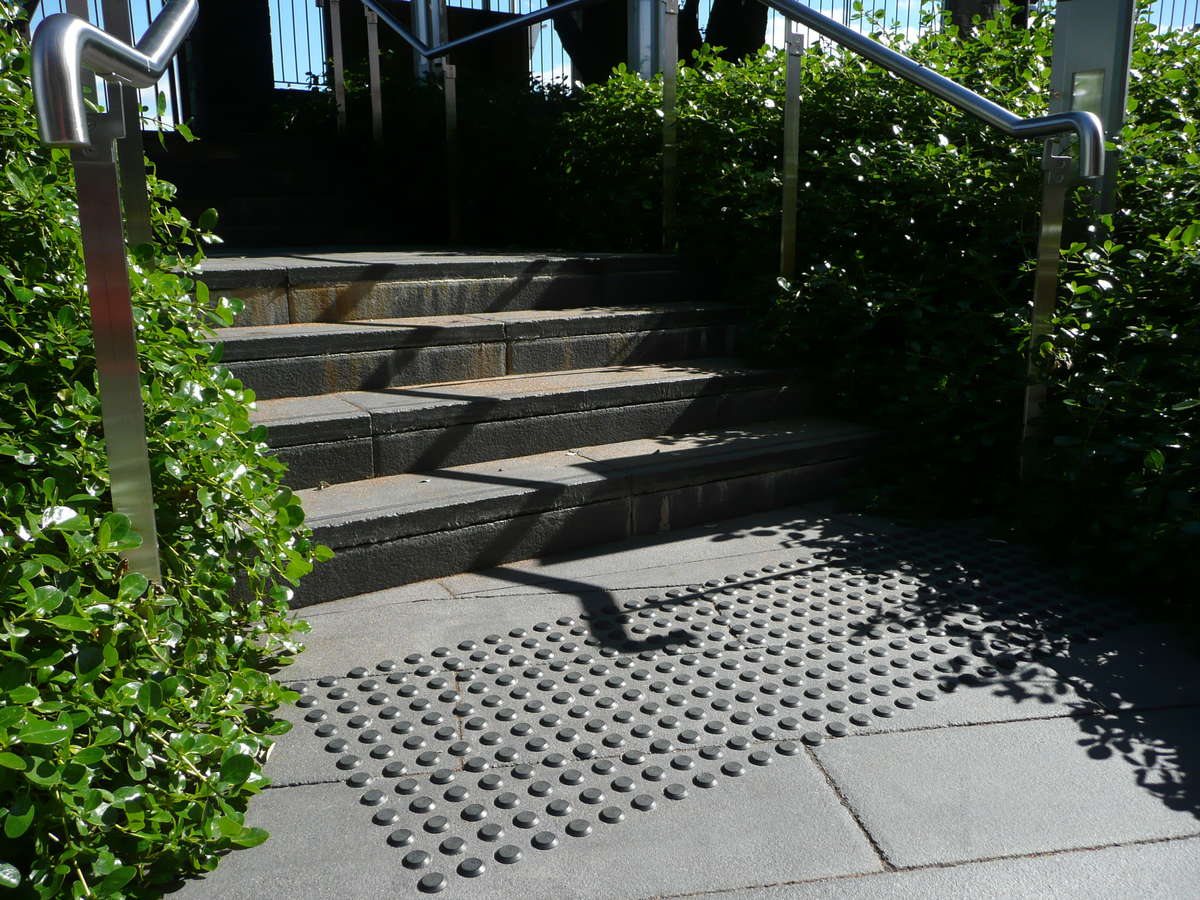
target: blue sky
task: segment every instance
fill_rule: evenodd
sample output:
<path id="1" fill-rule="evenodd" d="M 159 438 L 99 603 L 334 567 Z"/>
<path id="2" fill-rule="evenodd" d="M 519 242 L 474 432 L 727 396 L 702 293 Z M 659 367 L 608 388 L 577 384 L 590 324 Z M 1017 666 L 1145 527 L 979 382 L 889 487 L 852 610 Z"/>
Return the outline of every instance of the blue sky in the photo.
<path id="1" fill-rule="evenodd" d="M 272 17 L 273 59 L 277 84 L 306 87 L 308 71 L 320 68 L 324 52 L 323 15 L 312 0 L 268 0 Z M 531 73 L 548 80 L 569 77 L 569 63 L 551 24 L 547 22 L 540 27 L 531 56 Z M 920 0 L 865 0 L 863 6 L 885 9 L 889 22 L 898 21 L 905 30 L 914 31 L 919 20 Z M 1176 25 L 1190 25 L 1200 20 L 1200 0 L 1160 0 L 1155 4 L 1154 17 L 1162 16 Z M 150 17 L 162 8 L 164 0 L 131 0 L 134 33 L 139 35 L 145 30 Z M 492 0 L 493 9 L 505 11 L 528 12 L 542 7 L 545 0 Z M 840 19 L 852 4 L 846 0 L 810 0 L 810 6 Z M 772 45 L 782 46 L 784 30 L 782 17 L 772 11 L 767 38 Z M 63 11 L 67 0 L 44 0 L 34 23 L 46 14 Z M 481 9 L 484 0 L 449 0 L 451 6 Z M 706 22 L 711 0 L 701 0 L 700 20 L 702 29 Z M 93 22 L 97 17 L 98 0 L 90 0 Z M 146 91 L 144 103 L 153 107 L 152 92 Z"/>

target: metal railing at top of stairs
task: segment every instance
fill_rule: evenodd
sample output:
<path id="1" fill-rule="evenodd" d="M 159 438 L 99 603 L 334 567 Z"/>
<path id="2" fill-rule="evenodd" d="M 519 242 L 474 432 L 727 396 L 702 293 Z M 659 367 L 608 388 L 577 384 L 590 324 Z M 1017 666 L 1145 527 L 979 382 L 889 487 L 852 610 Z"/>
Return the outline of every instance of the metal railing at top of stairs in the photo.
<path id="1" fill-rule="evenodd" d="M 154 511 L 124 237 L 136 244 L 151 239 L 139 129 L 125 129 L 132 88 L 154 85 L 196 21 L 199 0 L 171 0 L 133 47 L 125 0 L 104 0 L 106 19 L 124 33 L 106 33 L 76 15 L 51 15 L 39 26 L 33 40 L 33 78 L 41 138 L 50 146 L 71 148 L 79 198 L 80 218 L 114 506 L 142 537 L 142 545 L 126 554 L 130 569 L 160 582 Z M 897 52 L 793 0 L 761 0 L 781 13 L 1014 137 L 1051 137 L 1073 131 L 1078 137 L 1078 176 L 1087 179 L 1101 175 L 1104 158 L 1104 127 L 1094 113 L 1077 111 L 1024 119 Z M 1047 170 L 1032 329 L 1034 338 L 1047 329 L 1057 289 L 1058 255 L 1071 158 L 1052 154 L 1049 140 L 1044 158 Z M 453 49 L 603 0 L 570 0 L 452 41 L 427 42 L 416 38 L 373 0 L 362 0 L 367 14 L 376 136 L 380 122 L 377 22 L 381 18 L 425 58 L 443 57 Z M 678 0 L 660 0 L 663 86 L 663 220 L 665 249 L 673 249 L 676 180 L 675 111 Z M 789 40 L 784 175 L 783 272 L 794 266 L 797 150 L 800 42 Z M 107 113 L 89 117 L 84 100 L 85 68 L 111 83 Z M 325 0 L 331 6 L 339 113 L 344 114 L 338 0 Z M 454 153 L 453 68 L 447 66 L 447 130 Z M 1041 398 L 1027 395 L 1026 427 L 1040 407 Z M 113 144 L 120 143 L 123 177 L 119 182 Z M 431 35 L 446 34 L 440 26 Z"/>
<path id="2" fill-rule="evenodd" d="M 1077 110 L 1026 119 L 898 52 L 795 0 L 760 0 L 795 23 L 801 24 L 953 105 L 1009 136 L 1020 138 L 1047 138 L 1073 131 L 1078 137 L 1078 175 L 1086 180 L 1102 175 L 1104 160 L 1104 133 L 1101 121 L 1093 112 Z M 367 14 L 369 32 L 372 114 L 376 140 L 382 139 L 382 103 L 378 61 L 377 23 L 382 21 L 425 59 L 442 58 L 455 49 L 606 0 L 567 0 L 453 40 L 445 40 L 432 46 L 411 33 L 379 0 L 360 0 Z M 664 81 L 664 193 L 674 198 L 675 81 L 677 65 L 677 26 L 678 0 L 661 0 L 662 20 L 661 65 Z M 788 216 L 783 225 L 781 271 L 788 277 L 794 276 L 794 255 L 789 257 L 787 247 L 794 247 L 795 216 Z M 339 37 L 335 37 L 334 78 L 339 97 L 339 123 L 344 124 L 344 76 Z M 788 66 L 790 83 L 798 87 L 799 57 L 796 40 L 789 40 Z M 664 249 L 674 246 L 672 203 L 664 202 Z M 785 153 L 785 184 L 795 193 L 795 151 Z M 448 101 L 447 118 L 457 118 L 451 101 L 453 66 L 444 66 Z M 336 16 L 340 0 L 327 0 Z M 794 208 L 794 201 L 785 197 L 784 208 Z M 785 128 L 787 138 L 797 130 L 795 125 Z M 788 92 L 789 107 L 795 98 Z M 789 166 L 794 176 L 788 179 Z"/>
<path id="3" fill-rule="evenodd" d="M 1058 287 L 1059 257 L 1067 191 L 1075 184 L 1102 176 L 1105 162 L 1105 134 L 1101 119 L 1092 111 L 1076 110 L 1025 118 L 797 0 L 759 0 L 791 20 L 788 27 L 780 271 L 787 280 L 796 276 L 799 145 L 799 105 L 803 46 L 801 36 L 791 33 L 792 23 L 803 25 L 1014 138 L 1047 138 L 1042 160 L 1045 171 L 1025 402 L 1022 472 L 1027 471 L 1045 397 L 1045 376 L 1036 360 L 1040 338 L 1049 333 Z M 414 0 L 414 21 L 432 41 L 427 42 L 414 35 L 377 0 L 361 0 L 367 17 L 373 131 L 376 141 L 382 141 L 382 102 L 377 29 L 380 20 L 405 40 L 422 59 L 444 58 L 451 50 L 604 0 L 568 0 L 454 40 L 446 40 L 444 0 Z M 676 247 L 676 205 L 678 177 L 676 82 L 678 63 L 678 0 L 660 0 L 660 67 L 662 74 L 662 246 L 669 251 Z M 451 239 L 460 238 L 456 88 L 454 67 L 443 63 L 449 179 L 447 197 Z M 345 128 L 345 100 L 339 24 L 334 24 L 334 76 L 340 127 Z M 1077 135 L 1077 170 L 1072 174 L 1073 160 L 1049 139 L 1069 133 Z M 327 0 L 336 21 L 339 0 Z"/>
<path id="4" fill-rule="evenodd" d="M 1045 137 L 1073 130 L 1079 137 L 1079 162 L 1082 177 L 1096 177 L 1102 172 L 1103 131 L 1099 118 L 1092 113 L 1076 111 L 1032 118 L 1023 118 L 902 54 L 795 0 L 760 0 L 790 19 L 828 38 L 935 95 L 1008 135 L 1021 138 Z M 415 36 L 377 0 L 359 1 L 427 60 L 442 57 L 456 49 L 516 28 L 524 27 L 604 0 L 568 0 L 431 47 Z M 664 2 L 664 10 L 671 4 Z"/>

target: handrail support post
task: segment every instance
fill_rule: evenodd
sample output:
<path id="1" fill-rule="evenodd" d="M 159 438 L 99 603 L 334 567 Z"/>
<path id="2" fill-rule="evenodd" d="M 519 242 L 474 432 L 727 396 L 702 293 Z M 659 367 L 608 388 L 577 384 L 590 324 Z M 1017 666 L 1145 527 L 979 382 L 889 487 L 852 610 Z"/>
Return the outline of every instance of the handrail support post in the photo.
<path id="1" fill-rule="evenodd" d="M 123 134 L 123 117 L 119 108 L 91 120 L 92 147 L 71 151 L 77 189 L 80 226 L 95 347 L 104 437 L 109 460 L 110 481 L 114 510 L 129 517 L 132 528 L 142 537 L 142 544 L 123 553 L 129 570 L 143 575 L 153 583 L 162 583 L 153 494 L 128 273 L 114 142 Z"/>
<path id="2" fill-rule="evenodd" d="M 447 196 L 448 230 L 450 242 L 456 243 L 461 240 L 461 149 L 458 130 L 457 82 L 457 73 L 456 66 L 443 59 L 439 60 L 442 73 L 445 107 L 445 134 L 447 153 Z"/>
<path id="3" fill-rule="evenodd" d="M 110 111 L 120 107 L 124 125 L 121 136 L 116 141 L 121 198 L 125 216 L 125 233 L 128 243 L 134 247 L 152 241 L 151 213 L 148 192 L 141 124 L 141 106 L 138 90 L 131 86 L 108 83 L 106 87 Z M 124 42 L 132 44 L 133 38 L 128 0 L 103 0 L 104 30 Z M 157 85 L 154 94 L 157 101 Z"/>
<path id="4" fill-rule="evenodd" d="M 1040 444 L 1044 431 L 1041 421 L 1047 396 L 1048 367 L 1051 362 L 1042 357 L 1042 345 L 1050 334 L 1059 285 L 1059 273 L 1066 198 L 1074 182 L 1072 157 L 1054 154 L 1058 141 L 1048 139 L 1043 160 L 1044 179 L 1029 341 L 1027 352 L 1027 381 L 1024 401 L 1022 445 L 1020 468 L 1021 480 L 1027 482 L 1035 472 L 1041 456 Z"/>
<path id="5" fill-rule="evenodd" d="M 784 146 L 782 180 L 782 206 L 780 270 L 782 276 L 790 281 L 796 277 L 796 263 L 798 215 L 798 195 L 800 104 L 801 84 L 803 71 L 802 64 L 805 44 L 803 35 L 793 32 L 789 21 L 789 28 L 786 38 L 786 72 L 784 110 Z"/>
<path id="6" fill-rule="evenodd" d="M 664 252 L 674 252 L 677 243 L 676 226 L 678 179 L 678 163 L 676 94 L 678 62 L 678 34 L 679 0 L 661 0 L 662 17 L 660 35 L 660 59 L 662 74 L 662 100 L 663 108 L 662 137 L 663 194 L 662 211 L 662 242 Z"/>
<path id="7" fill-rule="evenodd" d="M 332 60 L 332 77 L 335 103 L 337 127 L 339 134 L 344 134 L 347 128 L 347 113 L 345 77 L 344 48 L 342 38 L 340 0 L 317 0 L 318 5 L 325 8 L 328 16 L 330 48 Z"/>
<path id="8" fill-rule="evenodd" d="M 115 511 L 127 516 L 142 540 L 139 546 L 122 553 L 129 570 L 162 584 L 157 532 L 122 210 L 122 188 L 115 156 L 116 141 L 125 139 L 127 126 L 138 130 L 140 113 L 136 88 L 155 86 L 198 17 L 198 0 L 172 0 L 164 6 L 135 47 L 127 35 L 106 33 L 80 16 L 53 14 L 41 22 L 32 42 L 31 73 L 42 143 L 54 147 L 70 147 L 76 183 L 80 228 L 96 358 L 102 425 L 109 459 L 110 487 Z M 140 142 L 135 151 L 126 150 L 127 215 L 143 218 L 130 224 L 133 238 L 149 234 L 149 212 Z M 84 72 L 100 74 L 106 81 L 120 80 L 128 95 L 111 90 L 106 114 L 87 114 L 83 87 L 94 78 Z M 113 13 L 115 0 L 104 0 L 110 27 L 126 32 L 129 27 L 127 7 Z M 140 184 L 141 198 L 131 195 Z"/>
<path id="9" fill-rule="evenodd" d="M 374 10 L 364 7 L 367 30 L 368 58 L 372 120 L 372 136 L 377 147 L 382 144 L 383 132 L 382 96 L 378 34 L 378 15 Z"/>

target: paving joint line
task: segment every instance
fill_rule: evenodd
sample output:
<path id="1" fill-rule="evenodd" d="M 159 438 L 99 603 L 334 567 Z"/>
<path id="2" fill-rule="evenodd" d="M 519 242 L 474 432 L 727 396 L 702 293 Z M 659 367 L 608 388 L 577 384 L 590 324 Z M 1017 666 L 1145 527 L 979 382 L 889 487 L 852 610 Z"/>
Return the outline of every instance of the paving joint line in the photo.
<path id="1" fill-rule="evenodd" d="M 1148 846 L 1196 840 L 1200 840 L 1200 831 L 1189 834 L 1130 840 L 1096 845 L 1063 848 L 1019 854 L 1012 854 L 909 866 L 898 867 L 882 872 L 861 872 L 812 878 L 729 887 L 708 891 L 653 895 L 638 900 L 684 900 L 695 897 L 717 897 L 737 891 L 764 890 L 794 886 L 829 883 L 876 878 L 885 878 L 889 875 L 930 871 L 996 862 L 1037 859 L 1086 853 L 1127 847 Z"/>
<path id="2" fill-rule="evenodd" d="M 1020 724 L 1029 722 L 1050 721 L 1065 719 L 1086 719 L 1115 714 L 1132 714 L 1196 708 L 1200 706 L 1200 701 L 1150 706 L 1139 706 L 1123 708 L 1106 707 L 1095 703 L 1092 710 L 1073 710 L 1059 714 L 1049 714 L 1007 719 L 997 719 L 982 721 L 914 726 L 881 730 L 872 730 L 866 729 L 834 739 L 838 740 L 849 737 L 868 737 L 936 731 L 951 729 Z"/>
<path id="3" fill-rule="evenodd" d="M 897 867 L 891 862 L 876 838 L 869 830 L 840 787 L 818 758 L 812 747 L 804 744 L 804 751 L 807 756 L 821 774 L 841 805 L 847 812 L 869 844 L 879 861 L 884 871 L 895 871 Z"/>

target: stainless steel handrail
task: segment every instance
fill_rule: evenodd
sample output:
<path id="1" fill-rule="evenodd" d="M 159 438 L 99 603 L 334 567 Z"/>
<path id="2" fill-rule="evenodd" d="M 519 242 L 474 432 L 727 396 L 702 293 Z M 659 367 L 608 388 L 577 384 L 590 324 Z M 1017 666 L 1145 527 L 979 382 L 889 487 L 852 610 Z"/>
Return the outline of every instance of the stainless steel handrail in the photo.
<path id="1" fill-rule="evenodd" d="M 926 90 L 1010 136 L 1022 138 L 1036 138 L 1074 131 L 1079 137 L 1079 174 L 1085 178 L 1097 177 L 1103 173 L 1104 137 L 1102 122 L 1094 113 L 1077 111 L 1025 119 L 942 75 L 858 32 L 794 0 L 760 0 L 779 12 Z"/>
<path id="2" fill-rule="evenodd" d="M 90 138 L 82 86 L 82 69 L 87 68 L 103 78 L 141 88 L 153 86 L 166 70 L 181 43 L 196 22 L 200 0 L 172 0 L 161 12 L 134 48 L 86 21 L 65 13 L 48 16 L 37 28 L 32 45 L 32 71 L 33 87 L 39 113 L 39 131 L 42 141 L 49 146 L 79 148 L 89 147 Z"/>
<path id="3" fill-rule="evenodd" d="M 162 583 L 151 473 L 126 251 L 126 236 L 143 243 L 151 237 L 140 140 L 128 142 L 125 131 L 139 128 L 135 88 L 154 86 L 198 18 L 199 0 L 170 0 L 135 46 L 130 46 L 129 20 L 123 0 L 104 0 L 104 17 L 113 35 L 72 14 L 47 16 L 34 34 L 32 45 L 32 76 L 41 140 L 49 146 L 70 147 L 78 198 L 79 223 L 96 355 L 96 368 L 114 511 L 126 515 L 141 538 L 140 545 L 122 552 L 129 569 L 154 582 Z M 109 110 L 90 119 L 84 98 L 85 68 L 121 87 L 108 90 Z M 122 143 L 125 183 L 118 178 L 115 144 Z M 138 223 L 133 194 L 140 191 L 145 220 Z M 121 190 L 125 192 L 128 222 L 122 214 Z"/>
<path id="4" fill-rule="evenodd" d="M 607 0 L 567 0 L 482 29 L 471 34 L 431 47 L 417 38 L 382 4 L 373 0 L 361 0 L 362 4 L 373 12 L 418 53 L 428 59 L 441 57 L 458 48 L 503 32 L 531 25 L 583 7 L 600 3 Z"/>
<path id="5" fill-rule="evenodd" d="M 1073 131 L 1078 137 L 1079 176 L 1094 179 L 1104 172 L 1104 135 L 1101 120 L 1091 112 L 1073 111 L 1038 117 L 1023 118 L 950 79 L 862 34 L 795 0 L 759 0 L 781 13 L 935 95 L 1008 135 L 1019 138 L 1042 138 Z M 535 23 L 602 0 L 567 0 L 431 48 L 416 38 L 376 0 L 360 1 L 425 58 L 439 57 L 457 48 L 511 29 Z"/>
<path id="6" fill-rule="evenodd" d="M 361 0 L 363 6 L 372 11 L 378 16 L 380 21 L 384 23 L 404 40 L 417 52 L 423 56 L 428 55 L 429 47 L 425 43 L 417 38 L 385 7 L 371 0 Z"/>

